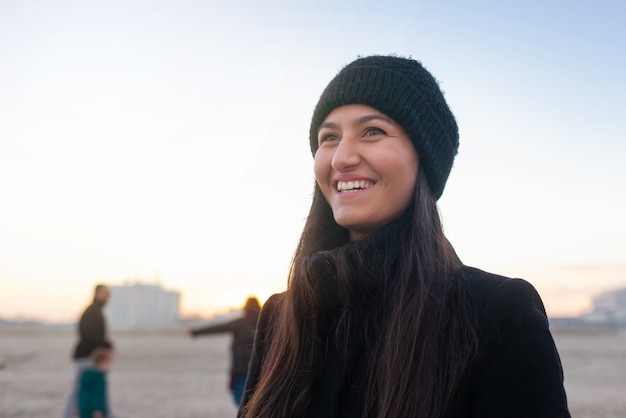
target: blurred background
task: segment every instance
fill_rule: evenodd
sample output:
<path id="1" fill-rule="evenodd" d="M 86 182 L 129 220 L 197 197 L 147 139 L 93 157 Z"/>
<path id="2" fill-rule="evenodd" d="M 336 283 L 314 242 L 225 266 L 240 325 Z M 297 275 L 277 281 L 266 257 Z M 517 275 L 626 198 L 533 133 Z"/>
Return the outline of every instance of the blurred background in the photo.
<path id="1" fill-rule="evenodd" d="M 537 287 L 551 316 L 576 316 L 591 309 L 594 295 L 626 286 L 625 214 L 626 88 L 623 68 L 626 63 L 625 5 L 616 1 L 578 2 L 413 1 L 379 2 L 369 1 L 263 2 L 241 1 L 102 1 L 0 1 L 0 318 L 34 318 L 50 322 L 74 321 L 98 281 L 120 286 L 129 281 L 157 285 L 180 292 L 181 315 L 215 315 L 237 307 L 251 293 L 262 299 L 285 289 L 289 263 L 309 207 L 313 186 L 312 162 L 307 139 L 311 112 L 323 88 L 342 66 L 363 54 L 395 54 L 417 58 L 437 76 L 460 125 L 461 147 L 440 205 L 447 235 L 466 264 L 502 274 L 525 278 Z"/>
<path id="2" fill-rule="evenodd" d="M 40 383 L 50 388 L 36 396 L 43 411 L 54 410 L 66 392 L 55 383 L 70 380 L 69 352 L 74 341 L 73 325 L 90 300 L 95 283 L 111 284 L 113 294 L 106 312 L 123 349 L 112 385 L 118 405 L 131 405 L 124 389 L 168 379 L 175 375 L 153 376 L 165 359 L 179 358 L 189 374 L 219 365 L 215 374 L 206 373 L 221 386 L 227 363 L 197 363 L 185 360 L 214 349 L 180 339 L 129 334 L 125 330 L 174 328 L 210 319 L 232 317 L 248 295 L 256 295 L 263 303 L 270 294 L 285 290 L 289 264 L 309 208 L 313 187 L 312 160 L 307 142 L 310 117 L 321 91 L 342 66 L 362 55 L 393 54 L 417 58 L 437 77 L 460 126 L 461 146 L 440 205 L 446 233 L 464 262 L 491 272 L 527 279 L 539 290 L 553 324 L 564 361 L 568 391 L 580 417 L 602 409 L 596 416 L 622 416 L 625 405 L 597 409 L 599 404 L 614 405 L 624 381 L 623 325 L 626 301 L 626 193 L 626 83 L 623 76 L 626 63 L 626 3 L 611 0 L 498 2 L 494 1 L 266 1 L 0 1 L 0 312 L 4 349 L 0 356 L 1 416 L 39 416 L 21 398 Z M 153 309 L 147 316 L 160 322 L 147 323 L 123 309 Z M 33 323 L 48 324 L 48 331 L 14 328 Z M 227 339 L 217 340 L 214 351 L 226 357 Z M 228 400 L 213 416 L 234 412 Z M 67 354 L 68 365 L 44 362 Z M 193 411 L 207 416 L 206 400 Z M 191 379 L 195 388 L 215 384 Z"/>

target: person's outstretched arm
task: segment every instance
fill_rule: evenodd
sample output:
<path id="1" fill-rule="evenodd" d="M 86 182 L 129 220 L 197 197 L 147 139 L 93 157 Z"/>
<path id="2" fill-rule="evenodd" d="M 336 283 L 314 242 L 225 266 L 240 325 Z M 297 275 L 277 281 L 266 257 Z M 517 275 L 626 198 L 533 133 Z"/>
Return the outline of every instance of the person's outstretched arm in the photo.
<path id="1" fill-rule="evenodd" d="M 232 332 L 238 329 L 245 320 L 245 318 L 239 318 L 225 323 L 209 326 L 197 328 L 193 328 L 189 330 L 190 337 L 196 337 L 196 336 L 228 332 Z"/>

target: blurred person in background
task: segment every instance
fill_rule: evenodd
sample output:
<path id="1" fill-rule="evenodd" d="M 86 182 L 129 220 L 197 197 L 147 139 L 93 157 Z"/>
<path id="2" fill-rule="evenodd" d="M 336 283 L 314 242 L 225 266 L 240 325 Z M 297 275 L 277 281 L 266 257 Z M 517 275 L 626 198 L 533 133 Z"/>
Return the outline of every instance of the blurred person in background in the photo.
<path id="1" fill-rule="evenodd" d="M 248 298 L 243 308 L 243 316 L 234 320 L 221 324 L 190 329 L 186 332 L 192 337 L 222 333 L 231 333 L 233 337 L 231 347 L 231 368 L 230 378 L 228 386 L 232 394 L 236 406 L 240 405 L 242 395 L 245 384 L 247 374 L 255 335 L 256 324 L 261 307 L 257 298 L 253 296 Z"/>
<path id="2" fill-rule="evenodd" d="M 111 418 L 108 396 L 107 374 L 110 370 L 113 359 L 113 348 L 99 347 L 93 350 L 90 356 L 92 366 L 88 367 L 83 370 L 79 379 L 78 400 L 78 404 L 79 418 Z"/>
<path id="3" fill-rule="evenodd" d="M 109 287 L 103 284 L 95 285 L 93 301 L 85 310 L 82 314 L 78 323 L 78 333 L 79 339 L 73 351 L 72 357 L 75 365 L 75 377 L 63 413 L 63 418 L 72 418 L 77 416 L 78 412 L 78 407 L 77 394 L 80 377 L 84 369 L 93 366 L 90 356 L 94 349 L 101 347 L 108 348 L 112 348 L 112 343 L 109 338 L 107 328 L 106 321 L 103 313 L 103 309 L 110 297 L 110 291 Z"/>

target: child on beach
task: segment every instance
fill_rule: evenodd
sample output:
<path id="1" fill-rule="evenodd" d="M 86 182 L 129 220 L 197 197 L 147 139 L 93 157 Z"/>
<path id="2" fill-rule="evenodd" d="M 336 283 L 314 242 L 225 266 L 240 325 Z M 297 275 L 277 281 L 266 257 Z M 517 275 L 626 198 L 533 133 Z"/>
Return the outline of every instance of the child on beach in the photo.
<path id="1" fill-rule="evenodd" d="M 111 418 L 110 409 L 108 404 L 107 389 L 107 381 L 106 377 L 107 373 L 110 369 L 113 358 L 113 352 L 112 348 L 99 347 L 94 349 L 90 356 L 93 363 L 93 367 L 86 368 L 82 373 L 79 380 L 78 399 L 79 418 Z"/>

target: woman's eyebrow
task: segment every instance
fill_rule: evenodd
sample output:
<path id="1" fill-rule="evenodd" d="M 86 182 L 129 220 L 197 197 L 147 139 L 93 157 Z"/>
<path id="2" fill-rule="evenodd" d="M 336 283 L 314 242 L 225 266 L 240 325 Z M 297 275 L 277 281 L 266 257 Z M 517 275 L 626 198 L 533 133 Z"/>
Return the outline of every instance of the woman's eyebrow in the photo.
<path id="1" fill-rule="evenodd" d="M 386 116 L 382 115 L 370 114 L 372 115 L 365 115 L 359 118 L 354 121 L 353 125 L 359 125 L 368 122 L 372 120 L 378 120 L 382 121 L 391 125 L 397 124 L 390 118 Z M 335 129 L 339 129 L 339 124 L 332 122 L 325 122 L 321 124 L 317 130 L 318 134 L 323 128 Z"/>
<path id="2" fill-rule="evenodd" d="M 372 115 L 365 115 L 359 118 L 355 121 L 355 125 L 362 124 L 368 122 L 372 120 L 378 120 L 382 121 L 391 125 L 395 125 L 395 122 L 390 118 L 384 115 L 370 114 Z"/>
<path id="3" fill-rule="evenodd" d="M 325 128 L 334 129 L 338 129 L 339 127 L 339 125 L 333 122 L 324 122 L 318 127 L 317 131 L 318 135 L 320 131 Z"/>

